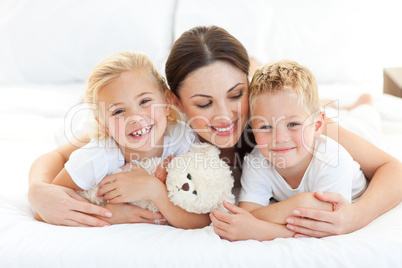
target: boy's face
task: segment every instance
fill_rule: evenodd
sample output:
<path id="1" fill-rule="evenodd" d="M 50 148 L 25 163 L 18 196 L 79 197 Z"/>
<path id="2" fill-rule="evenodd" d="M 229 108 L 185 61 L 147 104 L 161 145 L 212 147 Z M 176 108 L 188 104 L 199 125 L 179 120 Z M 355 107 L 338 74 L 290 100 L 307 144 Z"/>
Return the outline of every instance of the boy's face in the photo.
<path id="1" fill-rule="evenodd" d="M 99 109 L 100 113 L 98 119 L 99 123 L 106 128 L 109 135 L 114 138 L 119 145 L 124 151 L 126 156 L 130 153 L 137 153 L 139 157 L 142 152 L 149 152 L 159 146 L 163 146 L 163 136 L 167 126 L 167 117 L 171 111 L 166 106 L 163 95 L 156 84 L 152 79 L 152 76 L 145 71 L 128 71 L 120 74 L 120 76 L 99 90 L 98 97 Z M 137 157 L 134 154 L 133 158 Z"/>
<path id="2" fill-rule="evenodd" d="M 251 123 L 257 144 L 261 154 L 271 162 L 277 169 L 290 168 L 306 168 L 310 162 L 314 148 L 315 137 L 317 137 L 321 134 L 323 121 L 317 120 L 317 117 L 308 113 L 303 104 L 299 103 L 297 96 L 284 92 L 269 93 L 265 92 L 257 96 L 252 112 Z"/>

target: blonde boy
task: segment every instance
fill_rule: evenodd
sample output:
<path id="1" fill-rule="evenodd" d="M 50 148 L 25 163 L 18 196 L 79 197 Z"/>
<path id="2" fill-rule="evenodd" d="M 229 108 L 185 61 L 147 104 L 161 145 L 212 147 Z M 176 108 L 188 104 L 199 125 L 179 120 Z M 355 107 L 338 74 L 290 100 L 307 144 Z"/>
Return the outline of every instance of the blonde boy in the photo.
<path id="1" fill-rule="evenodd" d="M 285 60 L 265 65 L 256 71 L 250 86 L 250 107 L 251 117 L 250 121 L 257 144 L 256 148 L 245 158 L 241 180 L 240 207 L 250 211 L 269 204 L 271 197 L 280 202 L 302 192 L 328 191 L 341 193 L 348 201 L 353 200 L 361 195 L 367 187 L 367 183 L 358 163 L 354 161 L 345 149 L 332 139 L 321 135 L 324 124 L 325 114 L 320 111 L 318 93 L 316 81 L 312 73 L 306 68 L 293 61 Z"/>

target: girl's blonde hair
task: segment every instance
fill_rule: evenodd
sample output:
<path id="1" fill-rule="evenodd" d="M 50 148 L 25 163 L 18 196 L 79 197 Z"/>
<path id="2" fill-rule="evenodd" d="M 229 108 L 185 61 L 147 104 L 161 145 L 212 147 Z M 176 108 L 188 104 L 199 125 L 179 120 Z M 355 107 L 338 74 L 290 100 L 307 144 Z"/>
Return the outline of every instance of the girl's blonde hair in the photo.
<path id="1" fill-rule="evenodd" d="M 264 65 L 257 70 L 254 75 L 250 85 L 249 101 L 250 105 L 250 112 L 252 113 L 254 108 L 256 99 L 260 93 L 267 92 L 272 93 L 282 91 L 294 94 L 299 98 L 299 103 L 303 104 L 308 112 L 313 113 L 319 110 L 319 105 L 318 90 L 316 80 L 311 71 L 305 67 L 300 65 L 296 62 L 288 60 L 283 60 Z"/>
<path id="2" fill-rule="evenodd" d="M 99 114 L 98 95 L 100 89 L 116 79 L 122 73 L 128 71 L 140 71 L 145 73 L 143 74 L 151 74 L 162 95 L 165 99 L 165 94 L 168 89 L 166 82 L 163 76 L 159 73 L 150 59 L 147 55 L 141 52 L 120 52 L 112 55 L 106 58 L 95 66 L 88 77 L 87 82 L 85 96 L 85 101 L 91 104 L 94 104 L 94 114 L 95 118 Z M 92 139 L 102 140 L 108 137 L 108 133 L 96 120 L 90 134 Z M 180 117 L 175 109 L 171 109 L 171 113 L 168 117 L 168 122 L 174 123 Z"/>

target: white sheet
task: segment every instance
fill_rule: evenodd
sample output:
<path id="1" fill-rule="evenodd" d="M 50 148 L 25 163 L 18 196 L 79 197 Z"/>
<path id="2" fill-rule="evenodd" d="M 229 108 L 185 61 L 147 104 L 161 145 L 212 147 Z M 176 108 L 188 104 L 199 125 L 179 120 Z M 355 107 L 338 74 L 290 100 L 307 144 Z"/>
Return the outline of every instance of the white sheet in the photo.
<path id="1" fill-rule="evenodd" d="M 37 156 L 56 147 L 53 134 L 64 124 L 64 116 L 55 111 L 41 110 L 41 101 L 37 102 L 40 106 L 33 105 L 32 109 L 16 113 L 13 107 L 22 107 L 21 103 L 7 103 L 4 99 L 7 87 L 3 84 L 0 88 L 2 104 L 8 104 L 8 109 L 0 111 L 0 118 L 2 125 L 0 132 L 0 141 L 2 170 L 0 176 L 0 263 L 0 267 L 168 267 L 325 267 L 402 267 L 402 208 L 402 204 L 381 216 L 362 229 L 351 234 L 320 239 L 278 239 L 266 242 L 248 241 L 230 242 L 220 239 L 213 231 L 212 226 L 197 230 L 182 230 L 171 227 L 142 224 L 126 224 L 100 228 L 76 228 L 55 226 L 35 221 L 27 200 L 27 179 L 30 166 Z M 14 95 L 19 96 L 30 87 L 32 96 L 43 95 L 52 91 L 50 102 L 62 98 L 73 100 L 78 91 L 71 87 L 71 96 L 65 85 L 59 95 L 60 86 L 34 87 L 26 85 L 22 87 L 14 87 Z M 393 148 L 399 148 L 396 156 L 401 160 L 402 123 L 385 120 L 382 125 L 387 124 L 386 140 L 394 136 Z M 402 104 L 402 99 L 391 99 Z"/>

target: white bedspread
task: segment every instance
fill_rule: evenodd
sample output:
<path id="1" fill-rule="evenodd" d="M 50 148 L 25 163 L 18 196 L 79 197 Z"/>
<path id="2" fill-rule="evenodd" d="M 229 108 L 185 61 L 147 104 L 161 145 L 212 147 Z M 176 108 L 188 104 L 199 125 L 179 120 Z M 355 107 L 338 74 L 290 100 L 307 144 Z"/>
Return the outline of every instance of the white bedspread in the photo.
<path id="1" fill-rule="evenodd" d="M 142 224 L 126 224 L 100 228 L 78 228 L 54 226 L 34 220 L 32 211 L 27 201 L 28 173 L 31 164 L 37 156 L 55 148 L 54 134 L 64 125 L 64 112 L 79 99 L 80 85 L 33 87 L 29 85 L 9 88 L 3 84 L 0 88 L 0 119 L 2 123 L 0 131 L 1 165 L 0 186 L 0 267 L 304 267 L 402 267 L 402 204 L 381 216 L 365 227 L 351 234 L 318 239 L 310 238 L 296 239 L 290 238 L 264 242 L 250 241 L 229 242 L 218 237 L 211 227 L 195 230 L 182 230 L 171 227 Z M 390 153 L 402 160 L 402 121 L 386 119 L 386 108 L 381 114 L 382 121 L 381 126 Z M 377 101 L 385 101 L 385 107 L 402 107 L 402 99 L 377 97 Z M 29 99 L 19 97 L 28 92 L 29 87 Z M 13 98 L 8 98 L 5 92 L 11 92 Z M 390 115 L 399 111 L 389 111 Z"/>

